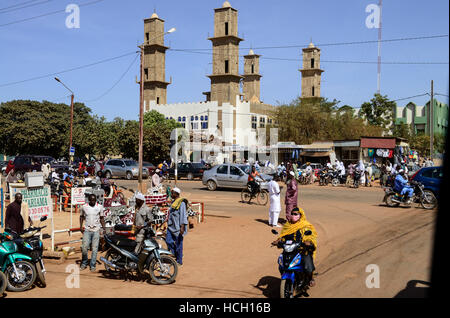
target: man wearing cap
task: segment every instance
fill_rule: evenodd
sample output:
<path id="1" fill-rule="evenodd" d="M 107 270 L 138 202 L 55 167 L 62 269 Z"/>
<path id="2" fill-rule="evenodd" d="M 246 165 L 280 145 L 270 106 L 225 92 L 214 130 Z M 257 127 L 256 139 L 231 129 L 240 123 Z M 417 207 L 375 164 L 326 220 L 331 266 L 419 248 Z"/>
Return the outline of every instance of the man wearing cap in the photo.
<path id="1" fill-rule="evenodd" d="M 168 225 L 166 237 L 166 240 L 169 250 L 174 254 L 179 265 L 182 265 L 183 249 L 183 239 L 187 232 L 187 228 L 188 222 L 186 208 L 186 200 L 180 197 L 181 191 L 178 187 L 172 188 L 172 195 L 173 201 L 170 207 L 169 212 Z"/>
<path id="2" fill-rule="evenodd" d="M 412 195 L 413 195 L 414 191 L 414 189 L 408 185 L 408 180 L 403 169 L 399 169 L 397 176 L 395 177 L 394 186 L 394 190 L 398 193 L 403 196 L 403 195 L 407 194 L 406 199 L 407 197 L 407 203 L 410 203 Z"/>
<path id="3" fill-rule="evenodd" d="M 135 196 L 136 203 L 135 204 L 135 216 L 134 225 L 136 233 L 136 242 L 137 244 L 135 250 L 135 254 L 138 254 L 140 251 L 142 243 L 144 239 L 144 228 L 148 223 L 153 221 L 153 216 L 150 209 L 148 207 L 145 202 L 145 198 L 142 193 L 138 192 Z"/>
<path id="4" fill-rule="evenodd" d="M 152 177 L 152 187 L 158 187 L 160 184 L 160 179 L 159 174 L 160 170 L 159 169 L 155 169 L 157 170 L 154 170 Z"/>

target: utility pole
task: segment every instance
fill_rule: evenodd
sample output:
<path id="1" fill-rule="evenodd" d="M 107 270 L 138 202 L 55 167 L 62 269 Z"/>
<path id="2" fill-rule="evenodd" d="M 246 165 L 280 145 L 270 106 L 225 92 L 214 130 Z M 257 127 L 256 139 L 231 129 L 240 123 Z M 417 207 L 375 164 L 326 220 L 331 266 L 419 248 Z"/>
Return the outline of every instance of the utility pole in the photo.
<path id="1" fill-rule="evenodd" d="M 381 50 L 382 30 L 382 0 L 379 0 L 379 7 L 380 13 L 378 31 L 378 61 L 377 80 L 377 93 L 380 94 L 381 92 Z"/>
<path id="2" fill-rule="evenodd" d="M 149 39 L 147 41 L 137 47 L 140 49 L 140 81 L 138 82 L 140 85 L 140 100 L 139 123 L 140 128 L 139 133 L 139 148 L 138 163 L 139 167 L 138 184 L 138 189 L 142 194 L 143 190 L 142 176 L 143 172 L 143 128 L 144 106 L 144 81 L 143 76 L 144 70 L 143 66 L 144 54 L 144 48 L 147 43 L 148 45 Z M 171 33 L 177 30 L 173 28 L 168 31 L 155 37 L 156 38 L 159 36 L 163 36 L 166 34 Z"/>
<path id="3" fill-rule="evenodd" d="M 71 92 L 71 103 L 70 126 L 70 131 L 69 150 L 69 163 L 71 166 L 72 162 L 72 158 L 71 154 L 72 144 L 73 126 L 73 115 L 74 109 L 73 111 L 74 105 L 73 106 L 74 98 L 74 92 L 63 83 L 59 78 L 55 77 L 54 79 L 58 82 L 62 84 L 65 88 Z"/>
<path id="4" fill-rule="evenodd" d="M 139 81 L 140 87 L 140 101 L 139 124 L 139 130 L 140 128 L 139 137 L 139 156 L 138 161 L 139 165 L 138 184 L 138 189 L 142 194 L 143 190 L 142 178 L 143 166 L 143 126 L 144 100 L 143 93 L 144 89 L 143 72 L 143 63 L 144 49 L 144 45 L 139 46 L 140 50 L 140 83 Z"/>
<path id="5" fill-rule="evenodd" d="M 429 117 L 429 121 L 430 129 L 429 127 L 430 137 L 430 155 L 431 159 L 433 158 L 434 148 L 433 150 L 434 136 L 434 122 L 433 118 L 434 98 L 434 93 L 433 80 L 431 80 L 431 95 L 430 93 L 431 98 L 430 103 Z"/>

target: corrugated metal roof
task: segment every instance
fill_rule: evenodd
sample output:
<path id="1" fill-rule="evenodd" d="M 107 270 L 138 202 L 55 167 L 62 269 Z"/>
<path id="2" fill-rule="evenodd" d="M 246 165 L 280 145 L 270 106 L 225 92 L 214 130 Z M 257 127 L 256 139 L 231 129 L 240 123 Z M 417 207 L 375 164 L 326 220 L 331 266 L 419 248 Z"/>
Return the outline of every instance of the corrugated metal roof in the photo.
<path id="1" fill-rule="evenodd" d="M 394 138 L 388 138 L 390 139 L 384 138 L 361 138 L 361 143 L 360 147 L 363 148 L 377 148 L 390 149 L 394 149 L 396 145 L 396 139 Z"/>

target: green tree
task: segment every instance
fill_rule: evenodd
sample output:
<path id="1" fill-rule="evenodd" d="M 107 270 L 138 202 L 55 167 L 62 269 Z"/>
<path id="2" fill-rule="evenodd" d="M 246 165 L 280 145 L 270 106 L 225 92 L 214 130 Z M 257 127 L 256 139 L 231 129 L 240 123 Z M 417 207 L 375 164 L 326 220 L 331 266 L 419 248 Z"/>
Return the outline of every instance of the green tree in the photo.
<path id="1" fill-rule="evenodd" d="M 375 93 L 373 98 L 368 102 L 366 102 L 361 105 L 360 116 L 366 120 L 370 125 L 382 127 L 387 132 L 387 126 L 389 126 L 393 119 L 393 111 L 396 106 L 396 102 L 388 100 L 387 96 L 383 96 L 377 93 Z"/>
<path id="2" fill-rule="evenodd" d="M 411 141 L 412 135 L 411 129 L 409 125 L 404 123 L 399 123 L 401 124 L 396 124 L 393 129 L 393 136 L 398 137 L 404 138 L 408 140 L 409 141 Z"/>

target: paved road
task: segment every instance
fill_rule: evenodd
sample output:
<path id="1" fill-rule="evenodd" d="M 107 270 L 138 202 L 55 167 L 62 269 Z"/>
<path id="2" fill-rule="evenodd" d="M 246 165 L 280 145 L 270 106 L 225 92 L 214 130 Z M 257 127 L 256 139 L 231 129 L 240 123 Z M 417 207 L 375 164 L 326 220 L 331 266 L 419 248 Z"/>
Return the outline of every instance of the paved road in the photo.
<path id="1" fill-rule="evenodd" d="M 318 251 L 316 260 L 317 284 L 310 292 L 310 297 L 374 297 L 421 296 L 427 288 L 420 281 L 429 282 L 434 222 L 437 211 L 428 211 L 418 208 L 389 208 L 380 204 L 384 194 L 379 187 L 357 189 L 322 187 L 316 185 L 300 186 L 299 205 L 303 207 L 310 222 L 316 226 L 318 233 Z M 104 277 L 101 273 L 81 273 L 81 288 L 69 289 L 65 287 L 67 265 L 74 264 L 79 260 L 79 254 L 62 265 L 48 264 L 48 287 L 44 289 L 37 288 L 20 294 L 8 293 L 8 297 L 195 297 L 278 297 L 280 280 L 276 262 L 280 251 L 270 247 L 270 242 L 276 238 L 267 224 L 268 206 L 262 207 L 255 204 L 248 205 L 240 202 L 240 191 L 221 190 L 212 192 L 205 189 L 199 181 L 182 181 L 177 184 L 183 190 L 182 195 L 193 201 L 205 202 L 205 223 L 199 224 L 189 232 L 185 242 L 185 264 L 181 269 L 176 283 L 169 286 L 156 286 L 141 282 L 125 282 Z M 368 288 L 365 282 L 379 271 L 379 288 Z M 137 188 L 137 181 L 116 180 L 119 185 Z"/>

